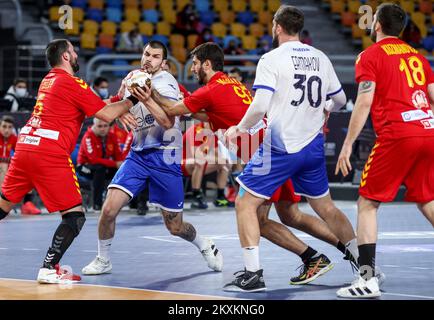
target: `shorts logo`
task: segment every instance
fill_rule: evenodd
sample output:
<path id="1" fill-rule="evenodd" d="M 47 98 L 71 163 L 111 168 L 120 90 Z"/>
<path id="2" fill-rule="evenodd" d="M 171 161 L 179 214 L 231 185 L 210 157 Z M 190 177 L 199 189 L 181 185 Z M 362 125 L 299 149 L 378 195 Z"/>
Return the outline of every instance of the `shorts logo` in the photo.
<path id="1" fill-rule="evenodd" d="M 19 138 L 18 144 L 19 143 L 20 143 L 32 145 L 36 145 L 36 146 L 40 144 L 41 137 L 36 137 L 21 135 Z"/>
<path id="2" fill-rule="evenodd" d="M 363 171 L 362 174 L 360 185 L 360 187 L 364 187 L 365 186 L 367 182 L 366 180 L 368 176 L 369 170 L 370 170 L 373 159 L 374 154 L 375 156 L 376 151 L 375 149 L 381 144 L 376 143 L 373 148 L 371 153 L 366 163 Z"/>

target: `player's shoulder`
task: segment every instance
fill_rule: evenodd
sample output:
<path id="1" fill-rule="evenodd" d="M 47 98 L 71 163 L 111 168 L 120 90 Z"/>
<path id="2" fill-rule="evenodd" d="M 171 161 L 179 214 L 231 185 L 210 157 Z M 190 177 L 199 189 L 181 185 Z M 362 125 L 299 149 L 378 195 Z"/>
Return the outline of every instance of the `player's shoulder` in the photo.
<path id="1" fill-rule="evenodd" d="M 359 61 L 364 60 L 366 60 L 373 59 L 384 53 L 384 50 L 382 50 L 381 46 L 376 43 L 363 50 L 359 55 L 358 54 L 356 61 L 356 65 Z"/>
<path id="2" fill-rule="evenodd" d="M 173 75 L 166 71 L 161 71 L 156 74 L 153 75 L 151 79 L 153 81 L 151 82 L 159 81 L 157 82 L 162 82 L 177 83 L 177 81 Z"/>

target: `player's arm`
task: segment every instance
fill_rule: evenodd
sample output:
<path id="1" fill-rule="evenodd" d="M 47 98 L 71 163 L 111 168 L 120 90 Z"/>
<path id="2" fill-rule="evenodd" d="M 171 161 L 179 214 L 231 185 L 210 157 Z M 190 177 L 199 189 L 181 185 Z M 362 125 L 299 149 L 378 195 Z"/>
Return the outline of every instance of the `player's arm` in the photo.
<path id="1" fill-rule="evenodd" d="M 433 112 L 434 112 L 434 83 L 432 83 L 428 85 L 428 93 L 430 102 L 430 106 Z"/>
<path id="2" fill-rule="evenodd" d="M 208 116 L 205 112 L 199 111 L 201 112 L 192 113 L 191 116 L 193 118 L 203 122 L 208 122 L 209 120 Z"/>
<path id="3" fill-rule="evenodd" d="M 155 90 L 152 90 L 152 98 L 164 111 L 168 116 L 172 116 L 183 115 L 191 113 L 191 111 L 185 106 L 184 101 L 185 100 L 178 101 L 174 101 L 164 97 Z"/>
<path id="4" fill-rule="evenodd" d="M 352 170 L 350 159 L 353 144 L 362 130 L 368 118 L 374 97 L 376 83 L 373 81 L 362 81 L 359 85 L 358 94 L 354 108 L 351 117 L 347 134 L 338 159 L 335 172 L 336 176 L 341 171 L 344 176 L 348 175 L 349 171 Z"/>
<path id="5" fill-rule="evenodd" d="M 132 106 L 134 105 L 132 101 L 130 99 L 126 99 L 121 101 L 113 103 L 108 104 L 101 109 L 96 113 L 95 112 L 95 117 L 104 121 L 110 123 L 125 113 L 127 113 Z M 131 127 L 135 127 L 138 125 L 137 124 L 134 118 L 129 118 L 129 126 Z"/>

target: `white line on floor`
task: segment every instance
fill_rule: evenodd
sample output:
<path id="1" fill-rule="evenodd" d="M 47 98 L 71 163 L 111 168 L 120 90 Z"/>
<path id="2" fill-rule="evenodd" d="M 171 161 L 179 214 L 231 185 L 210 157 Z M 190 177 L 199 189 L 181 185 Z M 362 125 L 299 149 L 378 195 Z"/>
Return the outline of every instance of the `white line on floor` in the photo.
<path id="1" fill-rule="evenodd" d="M 434 297 L 432 296 L 413 295 L 409 294 L 403 294 L 397 293 L 385 292 L 381 294 L 384 295 L 390 295 L 394 296 L 409 297 L 414 298 L 429 299 L 434 300 Z"/>
<path id="2" fill-rule="evenodd" d="M 22 248 L 22 250 L 27 251 L 39 251 L 42 249 L 32 248 Z"/>
<path id="3" fill-rule="evenodd" d="M 174 243 L 178 242 L 178 241 L 163 239 L 162 239 L 159 237 L 155 237 L 141 236 L 140 238 L 144 239 L 153 240 L 165 242 L 169 242 Z"/>

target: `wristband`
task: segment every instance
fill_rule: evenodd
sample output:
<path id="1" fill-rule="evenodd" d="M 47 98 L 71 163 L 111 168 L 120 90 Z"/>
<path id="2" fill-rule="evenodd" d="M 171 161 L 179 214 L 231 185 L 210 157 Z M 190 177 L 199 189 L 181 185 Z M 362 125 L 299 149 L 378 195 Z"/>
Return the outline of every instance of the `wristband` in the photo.
<path id="1" fill-rule="evenodd" d="M 113 103 L 121 101 L 121 97 L 120 99 L 119 95 L 116 95 L 110 98 L 110 103 Z"/>
<path id="2" fill-rule="evenodd" d="M 139 101 L 139 99 L 138 99 L 132 95 L 130 95 L 130 96 L 126 98 L 126 99 L 130 100 L 133 104 L 133 106 L 137 104 Z"/>

